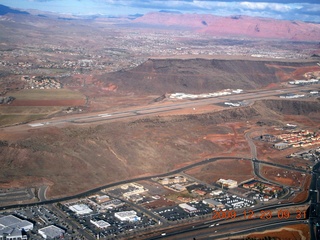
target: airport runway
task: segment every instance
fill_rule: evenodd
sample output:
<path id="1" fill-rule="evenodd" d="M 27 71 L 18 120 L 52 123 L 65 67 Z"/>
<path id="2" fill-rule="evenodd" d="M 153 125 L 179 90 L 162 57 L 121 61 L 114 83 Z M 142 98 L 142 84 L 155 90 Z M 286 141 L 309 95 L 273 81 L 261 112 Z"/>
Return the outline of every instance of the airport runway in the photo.
<path id="1" fill-rule="evenodd" d="M 26 130 L 36 128 L 41 128 L 51 126 L 63 126 L 66 124 L 87 124 L 118 120 L 130 118 L 139 118 L 151 115 L 158 115 L 164 112 L 168 112 L 181 109 L 191 109 L 206 105 L 223 103 L 227 101 L 239 101 L 250 100 L 252 101 L 266 99 L 271 97 L 304 91 L 318 89 L 319 85 L 309 85 L 305 86 L 292 86 L 279 89 L 254 91 L 237 94 L 194 100 L 177 100 L 174 102 L 158 106 L 141 106 L 122 111 L 112 112 L 87 113 L 70 115 L 66 116 L 53 118 L 45 120 L 32 122 L 4 128 L 2 129 L 15 130 L 18 126 L 20 130 Z"/>

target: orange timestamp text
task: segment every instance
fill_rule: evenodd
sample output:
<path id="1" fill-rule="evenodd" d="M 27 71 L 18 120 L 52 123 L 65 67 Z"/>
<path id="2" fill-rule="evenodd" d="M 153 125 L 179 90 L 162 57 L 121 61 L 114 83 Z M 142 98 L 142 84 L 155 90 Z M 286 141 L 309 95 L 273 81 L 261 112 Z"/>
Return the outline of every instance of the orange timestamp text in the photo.
<path id="1" fill-rule="evenodd" d="M 258 218 L 262 219 L 263 220 L 269 220 L 273 218 L 281 219 L 285 219 L 294 218 L 298 220 L 302 220 L 307 218 L 307 215 L 306 210 L 297 210 L 294 212 L 290 211 L 286 209 L 275 210 L 277 211 L 264 210 L 256 211 L 250 210 L 246 210 L 237 213 L 235 210 L 225 210 L 213 211 L 212 218 L 216 220 L 225 220 L 230 219 L 241 218 L 247 220 Z"/>

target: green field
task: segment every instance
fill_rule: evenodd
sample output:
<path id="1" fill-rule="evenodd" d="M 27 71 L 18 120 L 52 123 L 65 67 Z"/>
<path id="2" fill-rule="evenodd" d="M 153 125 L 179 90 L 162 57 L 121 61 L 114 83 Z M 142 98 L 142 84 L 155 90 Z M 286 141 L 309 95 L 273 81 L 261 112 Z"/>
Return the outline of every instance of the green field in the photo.
<path id="1" fill-rule="evenodd" d="M 85 99 L 84 95 L 78 92 L 69 90 L 67 89 L 26 89 L 16 92 L 10 93 L 10 96 L 12 96 L 20 100 L 62 100 L 81 99 Z"/>

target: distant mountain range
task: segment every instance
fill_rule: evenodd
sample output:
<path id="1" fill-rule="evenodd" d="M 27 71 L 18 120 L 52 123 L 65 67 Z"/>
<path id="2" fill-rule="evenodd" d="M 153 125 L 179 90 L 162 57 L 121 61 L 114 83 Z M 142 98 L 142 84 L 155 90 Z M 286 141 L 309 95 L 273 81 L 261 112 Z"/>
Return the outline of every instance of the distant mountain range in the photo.
<path id="1" fill-rule="evenodd" d="M 206 14 L 186 14 L 162 12 L 152 12 L 145 15 L 134 20 L 135 23 L 142 23 L 151 25 L 164 26 L 189 27 L 201 33 L 205 33 L 220 36 L 240 36 L 260 38 L 279 39 L 298 41 L 320 41 L 320 24 L 297 21 L 279 20 L 268 18 L 264 18 L 244 16 L 235 16 L 225 17 Z"/>
<path id="2" fill-rule="evenodd" d="M 28 14 L 26 15 L 30 14 L 28 12 L 16 10 L 0 4 L 0 15 L 4 15 L 9 13 L 16 14 Z"/>
<path id="3" fill-rule="evenodd" d="M 201 33 L 222 37 L 251 37 L 256 38 L 285 40 L 298 41 L 320 41 L 320 23 L 310 23 L 299 21 L 279 20 L 268 18 L 264 18 L 244 16 L 239 15 L 226 17 L 210 15 L 211 14 L 184 14 L 179 12 L 160 10 L 162 11 L 149 13 L 144 15 L 140 14 L 130 15 L 124 18 L 134 23 L 141 23 L 145 26 L 149 25 L 151 27 L 156 26 L 185 28 Z M 0 4 L 0 15 L 4 15 L 9 13 L 14 14 L 22 14 L 26 15 L 30 13 L 24 11 L 16 10 Z M 64 16 L 63 20 L 78 19 L 82 17 L 72 15 L 70 19 Z M 42 14 L 37 11 L 37 16 L 42 17 L 48 16 Z M 96 18 L 105 17 L 107 16 L 93 16 Z M 61 19 L 59 14 L 57 14 L 58 19 Z M 85 16 L 86 20 L 91 17 Z M 30 12 L 33 16 L 36 13 Z M 50 13 L 49 15 L 53 16 L 54 14 Z M 121 19 L 121 17 L 112 17 Z"/>

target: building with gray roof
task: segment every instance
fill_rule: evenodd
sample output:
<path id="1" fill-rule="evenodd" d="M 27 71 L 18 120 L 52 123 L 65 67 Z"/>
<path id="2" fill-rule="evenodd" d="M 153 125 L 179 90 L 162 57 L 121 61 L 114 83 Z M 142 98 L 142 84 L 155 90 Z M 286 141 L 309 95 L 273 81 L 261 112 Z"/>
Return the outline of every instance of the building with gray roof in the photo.
<path id="1" fill-rule="evenodd" d="M 45 227 L 38 230 L 38 233 L 45 239 L 52 239 L 59 238 L 65 234 L 65 230 L 62 229 L 56 226 L 52 225 Z"/>
<path id="2" fill-rule="evenodd" d="M 0 218 L 0 240 L 23 240 L 27 239 L 27 235 L 23 235 L 23 231 L 28 231 L 33 229 L 33 224 L 30 222 L 26 220 L 22 220 L 12 215 L 7 215 L 9 216 L 4 216 Z"/>

